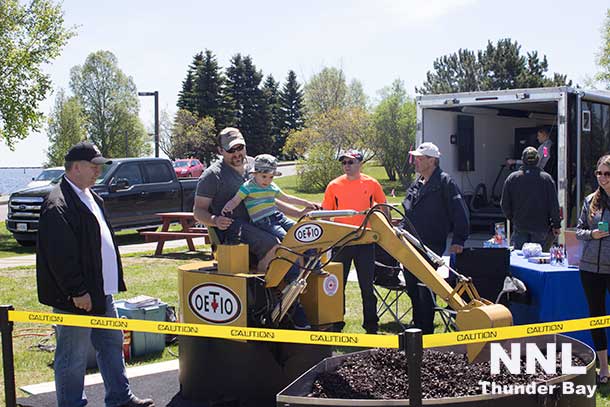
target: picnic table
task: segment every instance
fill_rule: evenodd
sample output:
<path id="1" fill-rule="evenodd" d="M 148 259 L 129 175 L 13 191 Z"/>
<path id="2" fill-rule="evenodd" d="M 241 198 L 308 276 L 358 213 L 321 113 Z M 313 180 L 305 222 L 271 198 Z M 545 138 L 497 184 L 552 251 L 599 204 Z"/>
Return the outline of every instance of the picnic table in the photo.
<path id="1" fill-rule="evenodd" d="M 139 233 L 144 236 L 146 242 L 157 241 L 157 246 L 155 251 L 155 255 L 161 255 L 166 241 L 170 240 L 185 239 L 191 252 L 196 250 L 193 239 L 201 237 L 205 238 L 205 244 L 210 242 L 208 233 L 206 227 L 196 227 L 196 221 L 192 212 L 169 212 L 155 214 L 160 217 L 162 221 L 162 226 L 160 231 L 143 231 Z M 179 223 L 182 229 L 178 231 L 169 231 L 171 223 Z"/>

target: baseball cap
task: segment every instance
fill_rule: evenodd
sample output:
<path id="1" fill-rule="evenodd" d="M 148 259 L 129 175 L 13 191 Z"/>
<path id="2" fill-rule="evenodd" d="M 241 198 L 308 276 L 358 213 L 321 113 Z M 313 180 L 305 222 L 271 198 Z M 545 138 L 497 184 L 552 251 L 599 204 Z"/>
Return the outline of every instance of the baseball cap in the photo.
<path id="1" fill-rule="evenodd" d="M 231 127 L 227 127 L 220 132 L 219 142 L 221 147 L 226 151 L 230 150 L 233 147 L 237 145 L 246 145 L 245 141 L 240 131 L 236 128 Z"/>
<path id="2" fill-rule="evenodd" d="M 363 161 L 363 153 L 358 150 L 352 149 L 351 149 L 344 152 L 339 156 L 338 160 L 340 161 L 344 158 L 350 158 L 355 159 L 359 161 Z"/>
<path id="3" fill-rule="evenodd" d="M 424 156 L 436 158 L 440 158 L 441 154 L 439 148 L 434 144 L 430 142 L 421 143 L 417 149 L 409 152 L 410 155 L 417 156 Z"/>
<path id="4" fill-rule="evenodd" d="M 529 146 L 524 149 L 522 155 L 522 160 L 524 164 L 532 165 L 536 165 L 538 163 L 539 159 L 540 158 L 537 150 L 533 147 Z"/>
<path id="5" fill-rule="evenodd" d="M 90 162 L 94 164 L 110 164 L 113 162 L 111 160 L 104 158 L 99 150 L 94 144 L 84 141 L 86 142 L 80 142 L 71 147 L 67 153 L 64 157 L 65 161 L 86 161 Z"/>
<path id="6" fill-rule="evenodd" d="M 249 172 L 267 173 L 272 174 L 275 176 L 282 176 L 281 172 L 277 171 L 277 167 L 278 161 L 273 155 L 267 154 L 260 154 L 255 157 L 254 164 L 254 168 Z"/>

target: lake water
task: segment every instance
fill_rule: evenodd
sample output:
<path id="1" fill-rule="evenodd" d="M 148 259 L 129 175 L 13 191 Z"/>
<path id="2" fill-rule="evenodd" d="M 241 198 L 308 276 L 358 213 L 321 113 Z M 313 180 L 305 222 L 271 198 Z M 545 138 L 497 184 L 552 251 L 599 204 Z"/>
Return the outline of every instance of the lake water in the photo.
<path id="1" fill-rule="evenodd" d="M 12 168 L 0 168 L 0 195 L 6 195 L 23 188 L 36 176 L 42 171 L 42 168 L 28 168 L 24 169 Z"/>

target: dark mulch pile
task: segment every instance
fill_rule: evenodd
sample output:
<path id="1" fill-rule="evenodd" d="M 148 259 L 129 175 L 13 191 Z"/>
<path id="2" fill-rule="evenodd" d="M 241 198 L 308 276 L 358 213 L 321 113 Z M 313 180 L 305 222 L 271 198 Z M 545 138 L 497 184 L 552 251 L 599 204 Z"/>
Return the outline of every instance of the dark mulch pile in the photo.
<path id="1" fill-rule="evenodd" d="M 407 399 L 409 385 L 406 370 L 406 358 L 403 352 L 393 349 L 382 349 L 367 353 L 349 356 L 335 371 L 320 374 L 314 382 L 309 397 L 351 399 Z M 537 365 L 537 375 L 512 375 L 502 367 L 502 373 L 491 376 L 489 362 L 469 364 L 466 355 L 425 350 L 423 355 L 422 372 L 422 390 L 424 398 L 458 397 L 481 394 L 482 390 L 479 381 L 493 382 L 499 385 L 524 385 L 534 382 L 542 382 L 560 375 L 547 375 Z M 573 365 L 584 366 L 584 362 L 577 358 L 573 358 Z M 524 360 L 522 360 L 522 371 L 525 371 Z M 558 353 L 558 367 L 560 362 Z"/>

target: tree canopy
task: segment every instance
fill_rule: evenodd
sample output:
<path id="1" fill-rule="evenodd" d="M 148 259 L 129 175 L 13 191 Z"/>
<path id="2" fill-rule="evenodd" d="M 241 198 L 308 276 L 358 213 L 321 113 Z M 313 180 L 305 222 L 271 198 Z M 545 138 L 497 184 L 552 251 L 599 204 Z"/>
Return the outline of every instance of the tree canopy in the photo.
<path id="1" fill-rule="evenodd" d="M 61 88 L 57 94 L 54 106 L 49 117 L 47 134 L 49 141 L 49 148 L 47 152 L 47 166 L 60 166 L 64 164 L 64 157 L 70 147 L 77 143 L 86 139 L 86 133 L 85 118 L 81 107 L 78 101 L 75 97 L 67 97 Z"/>
<path id="2" fill-rule="evenodd" d="M 149 152 L 151 147 L 147 144 L 148 139 L 145 129 L 138 116 L 139 106 L 136 87 L 131 77 L 124 74 L 118 66 L 118 61 L 114 54 L 108 51 L 99 51 L 89 54 L 82 66 L 74 66 L 71 71 L 70 87 L 83 109 L 86 119 L 87 132 L 90 140 L 99 147 L 102 153 L 111 157 L 130 156 L 140 156 Z"/>
<path id="3" fill-rule="evenodd" d="M 599 53 L 597 57 L 597 63 L 600 69 L 596 76 L 596 80 L 600 81 L 606 88 L 606 89 L 610 90 L 610 9 L 607 9 L 606 14 L 604 25 L 602 31 L 602 42 Z"/>
<path id="4" fill-rule="evenodd" d="M 395 80 L 391 86 L 382 91 L 382 99 L 375 109 L 373 115 L 373 119 L 375 130 L 370 144 L 376 153 L 376 157 L 384 167 L 391 182 L 398 177 L 403 185 L 407 184 L 410 169 L 408 165 L 408 151 L 414 146 L 416 127 L 416 106 L 414 101 L 408 98 L 404 85 L 401 80 Z"/>
<path id="5" fill-rule="evenodd" d="M 64 27 L 64 20 L 61 7 L 48 0 L 32 0 L 28 2 L 21 2 L 17 0 L 1 0 L 0 6 L 0 139 L 4 140 L 9 148 L 13 149 L 16 141 L 26 138 L 31 130 L 37 130 L 44 116 L 38 111 L 40 102 L 46 98 L 51 88 L 51 78 L 42 72 L 42 66 L 59 56 L 61 51 L 70 38 L 76 34 L 75 29 Z"/>
<path id="6" fill-rule="evenodd" d="M 571 85 L 566 76 L 556 73 L 551 77 L 546 76 L 548 69 L 548 62 L 546 56 L 540 57 L 537 51 L 527 52 L 525 56 L 521 54 L 521 46 L 509 38 L 498 40 L 495 45 L 489 40 L 485 49 L 476 52 L 465 49 L 460 49 L 455 53 L 443 56 L 435 60 L 433 64 L 434 71 L 427 71 L 427 78 L 421 88 L 416 88 L 416 92 L 423 94 L 432 94 L 462 92 L 509 89 Z"/>

